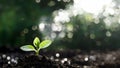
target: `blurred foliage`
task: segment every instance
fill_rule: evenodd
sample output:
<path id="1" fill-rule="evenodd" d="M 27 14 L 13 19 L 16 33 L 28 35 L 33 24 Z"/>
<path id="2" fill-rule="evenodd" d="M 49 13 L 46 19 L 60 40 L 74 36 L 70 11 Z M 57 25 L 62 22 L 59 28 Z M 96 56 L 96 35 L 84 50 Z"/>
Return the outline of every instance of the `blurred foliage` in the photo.
<path id="1" fill-rule="evenodd" d="M 36 30 L 32 30 L 32 27 L 39 28 L 36 26 L 40 23 L 38 22 L 40 17 L 44 15 L 46 16 L 51 15 L 51 14 L 53 10 L 57 10 L 59 8 L 64 8 L 66 3 L 62 2 L 59 2 L 59 3 L 55 0 L 53 1 L 56 2 L 56 5 L 52 7 L 47 4 L 52 0 L 41 0 L 38 3 L 36 2 L 40 0 L 29 0 L 30 1 L 24 0 L 10 0 L 12 1 L 4 0 L 0 0 L 0 45 L 3 46 L 11 45 L 12 46 L 18 45 L 22 45 L 26 43 L 30 43 L 35 36 L 41 37 L 42 38 L 40 33 L 38 29 Z"/>
<path id="2" fill-rule="evenodd" d="M 51 47 L 50 48 L 58 49 L 61 48 L 68 48 L 75 49 L 77 48 L 89 50 L 94 49 L 116 49 L 120 48 L 120 41 L 119 43 L 120 37 L 119 39 L 120 32 L 120 28 L 119 30 L 120 24 L 115 24 L 118 26 L 114 28 L 107 28 L 105 23 L 104 20 L 105 17 L 103 17 L 99 18 L 99 23 L 96 23 L 94 22 L 91 14 L 84 13 L 84 14 L 74 16 L 70 17 L 70 21 L 65 21 L 67 23 L 58 23 L 57 26 L 60 29 L 56 29 L 52 27 L 57 24 L 53 21 L 54 15 L 57 11 L 56 10 L 62 11 L 62 9 L 65 9 L 70 6 L 68 5 L 73 3 L 72 0 L 69 1 L 71 2 L 63 2 L 67 0 L 28 0 L 30 1 L 24 0 L 10 0 L 9 2 L 6 0 L 0 0 L 0 46 L 20 46 L 25 44 L 29 44 L 33 42 L 34 37 L 38 36 L 41 39 L 45 39 L 47 35 L 49 37 L 53 37 L 52 40 L 54 37 L 54 41 Z M 43 31 L 39 29 L 39 24 L 44 22 L 45 26 L 44 28 L 48 28 L 44 30 Z M 109 15 L 109 17 L 114 17 L 111 15 Z M 64 16 L 63 15 L 63 19 L 64 21 Z"/>

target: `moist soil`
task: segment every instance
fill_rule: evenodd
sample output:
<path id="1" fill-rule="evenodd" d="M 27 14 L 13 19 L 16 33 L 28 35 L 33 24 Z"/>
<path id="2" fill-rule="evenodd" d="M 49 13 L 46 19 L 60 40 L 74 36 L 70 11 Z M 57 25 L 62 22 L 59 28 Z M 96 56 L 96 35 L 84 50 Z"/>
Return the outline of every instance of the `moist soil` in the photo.
<path id="1" fill-rule="evenodd" d="M 40 55 L 38 56 L 35 55 L 34 52 L 24 52 L 22 51 L 18 48 L 2 47 L 0 49 L 0 68 L 120 68 L 120 52 L 119 48 L 118 50 L 114 50 L 98 51 L 99 50 L 84 51 L 79 49 L 73 50 L 60 50 L 56 51 L 48 50 L 42 50 L 40 51 Z"/>

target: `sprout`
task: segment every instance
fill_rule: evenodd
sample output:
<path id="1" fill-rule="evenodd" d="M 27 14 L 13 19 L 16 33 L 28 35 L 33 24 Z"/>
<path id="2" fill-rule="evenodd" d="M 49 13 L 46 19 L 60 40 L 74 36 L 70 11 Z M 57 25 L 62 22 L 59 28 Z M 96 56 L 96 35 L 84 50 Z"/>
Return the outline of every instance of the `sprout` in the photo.
<path id="1" fill-rule="evenodd" d="M 37 56 L 39 55 L 39 51 L 40 51 L 40 49 L 44 49 L 44 48 L 47 48 L 53 42 L 51 40 L 45 40 L 40 43 L 40 39 L 38 37 L 35 37 L 35 39 L 33 40 L 33 45 L 25 45 L 20 47 L 21 50 L 23 50 L 23 51 L 35 51 L 35 52 Z M 33 46 L 34 45 L 34 46 Z"/>

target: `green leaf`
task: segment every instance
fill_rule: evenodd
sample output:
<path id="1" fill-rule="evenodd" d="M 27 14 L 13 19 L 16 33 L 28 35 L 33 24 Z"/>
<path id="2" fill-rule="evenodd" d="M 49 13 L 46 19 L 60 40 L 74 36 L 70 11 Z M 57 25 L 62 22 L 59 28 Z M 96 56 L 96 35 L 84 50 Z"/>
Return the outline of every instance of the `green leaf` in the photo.
<path id="1" fill-rule="evenodd" d="M 40 41 L 38 37 L 35 37 L 34 41 L 33 42 L 34 46 L 38 48 L 40 43 Z"/>
<path id="2" fill-rule="evenodd" d="M 35 51 L 35 48 L 31 45 L 25 45 L 19 48 L 22 50 L 25 51 Z"/>
<path id="3" fill-rule="evenodd" d="M 38 49 L 42 49 L 47 47 L 53 42 L 50 40 L 46 40 L 42 42 L 41 43 L 39 46 L 40 48 Z"/>

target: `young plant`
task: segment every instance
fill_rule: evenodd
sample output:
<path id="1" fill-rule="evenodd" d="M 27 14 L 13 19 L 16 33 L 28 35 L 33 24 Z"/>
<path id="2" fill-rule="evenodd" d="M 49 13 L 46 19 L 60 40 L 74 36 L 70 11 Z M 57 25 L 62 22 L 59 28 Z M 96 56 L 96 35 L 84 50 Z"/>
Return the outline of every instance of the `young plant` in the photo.
<path id="1" fill-rule="evenodd" d="M 35 37 L 35 39 L 33 40 L 33 45 L 25 45 L 20 47 L 21 50 L 23 50 L 23 51 L 35 51 L 35 52 L 37 56 L 39 55 L 39 51 L 40 51 L 40 49 L 44 49 L 44 48 L 47 48 L 53 42 L 51 40 L 45 40 L 40 43 L 40 39 L 38 37 Z M 33 46 L 34 45 L 34 46 Z"/>

